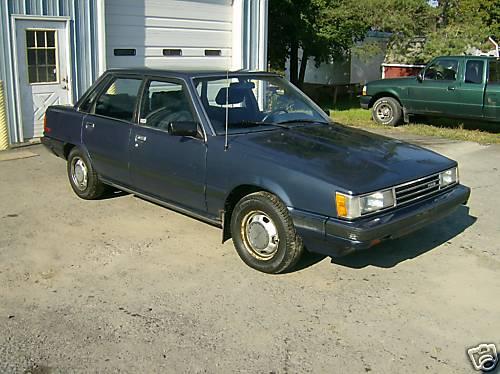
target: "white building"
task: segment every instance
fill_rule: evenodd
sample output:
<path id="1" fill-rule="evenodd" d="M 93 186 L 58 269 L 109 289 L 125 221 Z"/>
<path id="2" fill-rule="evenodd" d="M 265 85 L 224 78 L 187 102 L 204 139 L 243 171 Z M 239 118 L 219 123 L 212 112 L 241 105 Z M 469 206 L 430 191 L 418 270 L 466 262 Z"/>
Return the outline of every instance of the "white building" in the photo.
<path id="1" fill-rule="evenodd" d="M 267 0 L 0 0 L 0 81 L 3 81 L 9 144 L 21 143 L 41 137 L 43 129 L 43 115 L 48 105 L 73 103 L 107 68 L 124 67 L 145 67 L 171 69 L 230 70 L 244 69 L 265 70 L 267 57 Z"/>

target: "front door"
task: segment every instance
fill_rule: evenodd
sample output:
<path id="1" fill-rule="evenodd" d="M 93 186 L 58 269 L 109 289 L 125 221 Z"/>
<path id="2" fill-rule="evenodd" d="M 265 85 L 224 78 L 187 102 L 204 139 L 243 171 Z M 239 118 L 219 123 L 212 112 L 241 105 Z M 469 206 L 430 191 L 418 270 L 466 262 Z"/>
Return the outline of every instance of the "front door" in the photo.
<path id="1" fill-rule="evenodd" d="M 66 28 L 66 21 L 15 20 L 16 32 L 18 75 L 18 80 L 21 103 L 21 108 L 23 131 L 23 139 L 40 138 L 43 134 L 43 118 L 47 107 L 51 105 L 66 104 L 70 103 L 70 92 L 69 71 L 67 56 L 68 42 Z"/>
<path id="2" fill-rule="evenodd" d="M 441 58 L 433 61 L 424 71 L 423 81 L 416 85 L 410 87 L 408 94 L 409 98 L 407 107 L 411 112 L 435 114 L 443 114 L 452 115 L 456 113 L 460 106 L 459 96 L 457 90 L 459 86 L 459 78 L 458 74 L 459 64 L 458 60 L 453 58 Z"/>
<path id="3" fill-rule="evenodd" d="M 206 211 L 205 196 L 206 146 L 201 128 L 197 137 L 171 136 L 168 131 L 168 126 L 171 122 L 180 121 L 195 121 L 195 116 L 184 85 L 177 81 L 159 81 L 152 80 L 145 86 L 139 124 L 132 127 L 130 171 L 133 185 L 139 191 L 158 198 L 202 213 Z"/>

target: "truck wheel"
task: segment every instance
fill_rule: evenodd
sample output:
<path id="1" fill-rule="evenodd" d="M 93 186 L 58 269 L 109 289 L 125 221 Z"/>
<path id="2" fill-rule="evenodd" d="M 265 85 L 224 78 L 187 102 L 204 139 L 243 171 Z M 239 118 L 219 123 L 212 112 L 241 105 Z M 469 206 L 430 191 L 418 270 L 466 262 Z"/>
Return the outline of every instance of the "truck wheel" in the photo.
<path id="1" fill-rule="evenodd" d="M 90 200 L 99 198 L 105 192 L 105 186 L 99 179 L 99 178 L 86 154 L 79 149 L 75 147 L 69 153 L 67 161 L 67 170 L 70 183 L 73 190 L 80 198 Z"/>
<path id="2" fill-rule="evenodd" d="M 231 218 L 231 229 L 233 242 L 240 258 L 249 266 L 262 272 L 276 274 L 290 271 L 296 264 L 305 250 L 301 239 L 297 234 L 292 220 L 285 205 L 274 195 L 267 192 L 257 192 L 246 196 L 239 201 L 233 211 Z"/>
<path id="3" fill-rule="evenodd" d="M 373 106 L 372 111 L 372 117 L 378 124 L 392 126 L 397 126 L 401 122 L 402 116 L 402 110 L 401 106 L 398 101 L 393 98 L 389 97 L 384 97 L 377 100 Z"/>

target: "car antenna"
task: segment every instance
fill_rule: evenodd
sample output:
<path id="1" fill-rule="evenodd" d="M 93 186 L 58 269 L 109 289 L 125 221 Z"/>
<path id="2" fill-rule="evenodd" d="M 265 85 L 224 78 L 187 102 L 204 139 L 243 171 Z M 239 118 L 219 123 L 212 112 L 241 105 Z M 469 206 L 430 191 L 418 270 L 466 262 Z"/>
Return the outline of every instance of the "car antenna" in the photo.
<path id="1" fill-rule="evenodd" d="M 227 83 L 226 92 L 226 96 L 225 125 L 225 137 L 224 150 L 227 151 L 228 147 L 228 108 L 229 102 L 228 98 L 229 94 L 229 67 L 227 67 L 226 72 L 226 85 Z"/>

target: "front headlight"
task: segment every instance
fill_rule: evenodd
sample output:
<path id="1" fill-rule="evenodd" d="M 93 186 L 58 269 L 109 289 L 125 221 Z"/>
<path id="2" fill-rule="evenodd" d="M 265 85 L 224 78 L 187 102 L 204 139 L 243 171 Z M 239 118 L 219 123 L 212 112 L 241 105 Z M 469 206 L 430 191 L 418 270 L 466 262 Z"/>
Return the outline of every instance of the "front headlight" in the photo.
<path id="1" fill-rule="evenodd" d="M 394 194 L 392 189 L 378 191 L 367 195 L 357 196 L 352 196 L 337 192 L 335 197 L 336 201 L 337 215 L 341 218 L 354 219 L 373 212 L 393 207 L 395 204 Z"/>
<path id="2" fill-rule="evenodd" d="M 362 91 L 362 96 L 366 96 L 367 94 L 367 87 L 368 86 L 364 85 Z"/>
<path id="3" fill-rule="evenodd" d="M 450 169 L 440 173 L 440 188 L 443 188 L 448 186 L 454 184 L 458 183 L 459 179 L 458 172 L 458 168 L 456 167 L 451 169 Z"/>

